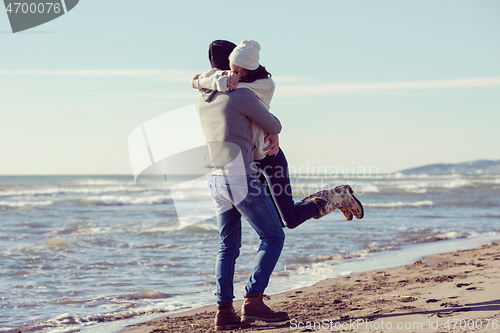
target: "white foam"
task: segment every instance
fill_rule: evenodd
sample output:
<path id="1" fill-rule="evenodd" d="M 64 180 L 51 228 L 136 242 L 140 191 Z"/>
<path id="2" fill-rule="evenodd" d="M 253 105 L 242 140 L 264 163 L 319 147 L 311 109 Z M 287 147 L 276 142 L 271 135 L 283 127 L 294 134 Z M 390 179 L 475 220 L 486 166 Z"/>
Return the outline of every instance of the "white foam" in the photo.
<path id="1" fill-rule="evenodd" d="M 118 296 L 117 299 L 135 300 L 146 299 L 158 299 L 167 298 L 169 295 L 158 291 L 153 289 L 151 290 L 147 290 L 143 292 L 137 293 L 127 294 Z"/>
<path id="2" fill-rule="evenodd" d="M 28 196 L 43 195 L 66 194 L 95 194 L 115 192 L 141 192 L 146 190 L 138 187 L 128 186 L 112 186 L 110 187 L 86 187 L 82 188 L 74 187 L 76 188 L 66 187 L 55 187 L 35 189 L 18 190 L 0 191 L 0 196 Z"/>
<path id="3" fill-rule="evenodd" d="M 294 277 L 300 276 L 300 275 L 309 277 L 308 279 L 312 277 L 314 281 L 319 281 L 327 278 L 336 276 L 336 272 L 337 267 L 332 265 L 331 263 L 325 262 L 320 262 L 318 263 L 314 263 L 310 265 L 306 266 L 295 266 L 293 270 Z"/>
<path id="4" fill-rule="evenodd" d="M 481 233 L 475 232 L 470 232 L 467 236 L 467 238 L 486 237 L 489 236 L 493 236 L 497 235 L 497 233 L 493 231 L 494 232 L 485 232 Z"/>
<path id="5" fill-rule="evenodd" d="M 84 179 L 82 180 L 74 182 L 79 185 L 88 186 L 93 186 L 114 185 L 120 185 L 118 184 L 127 185 L 134 185 L 135 183 L 136 182 L 131 182 L 119 181 L 104 179 Z"/>
<path id="6" fill-rule="evenodd" d="M 467 175 L 456 174 L 446 175 L 429 175 L 425 174 L 411 175 L 396 174 L 392 175 L 387 175 L 382 178 L 386 181 L 381 182 L 376 180 L 375 185 L 380 185 L 382 189 L 394 189 L 401 190 L 413 193 L 426 193 L 426 190 L 433 188 L 440 188 L 451 189 L 475 186 L 500 184 L 500 179 L 498 175 L 485 175 L 480 177 Z"/>
<path id="7" fill-rule="evenodd" d="M 16 208 L 28 206 L 44 206 L 53 204 L 55 202 L 50 200 L 48 201 L 16 201 L 12 202 L 8 201 L 0 201 L 0 209 L 2 206 L 7 207 Z"/>
<path id="8" fill-rule="evenodd" d="M 164 204 L 172 203 L 170 195 L 160 195 L 139 197 L 135 197 L 122 195 L 123 196 L 109 195 L 104 195 L 102 196 L 94 196 L 82 198 L 82 200 L 101 205 L 108 205 L 112 206 L 117 205 L 141 205 Z"/>
<path id="9" fill-rule="evenodd" d="M 192 225 L 186 227 L 192 229 L 197 228 L 210 231 L 217 231 L 219 230 L 217 225 L 209 224 L 198 224 L 200 223 Z M 212 217 L 211 215 L 210 217 Z"/>
<path id="10" fill-rule="evenodd" d="M 361 183 L 351 183 L 349 184 L 353 190 L 355 195 L 361 195 L 365 193 L 378 193 L 381 191 L 380 190 L 375 184 L 371 183 L 363 183 L 359 182 Z M 332 188 L 334 187 L 333 185 Z"/>
<path id="11" fill-rule="evenodd" d="M 362 258 L 367 256 L 371 254 L 371 251 L 368 249 L 359 249 L 361 250 L 351 252 L 345 255 L 344 258 Z"/>
<path id="12" fill-rule="evenodd" d="M 452 239 L 461 238 L 461 237 L 457 232 L 453 231 L 449 231 L 433 236 L 442 239 Z"/>
<path id="13" fill-rule="evenodd" d="M 428 200 L 423 200 L 425 201 L 407 202 L 401 202 L 379 203 L 363 203 L 364 208 L 365 207 L 374 208 L 391 208 L 408 207 L 412 207 L 431 206 L 435 204 L 432 201 Z"/>
<path id="14" fill-rule="evenodd" d="M 108 234 L 111 232 L 117 232 L 117 228 L 103 227 L 90 227 L 88 228 L 78 228 L 71 234 L 84 234 L 91 235 L 104 234 Z"/>
<path id="15" fill-rule="evenodd" d="M 73 332 L 84 330 L 88 328 L 88 332 L 98 329 L 99 325 L 105 323 L 119 321 L 126 319 L 164 313 L 170 310 L 167 308 L 153 308 L 128 310 L 101 314 L 96 314 L 84 316 L 73 315 L 66 313 L 59 315 L 47 320 L 39 320 L 29 329 L 39 330 L 44 329 L 44 331 L 52 333 Z"/>
<path id="16" fill-rule="evenodd" d="M 181 190 L 197 190 L 202 189 L 207 192 L 208 192 L 207 185 L 207 181 L 204 177 L 202 180 L 196 180 L 188 181 L 176 184 L 175 183 L 175 188 Z"/>
<path id="17" fill-rule="evenodd" d="M 386 176 L 382 178 L 389 179 L 423 179 L 431 177 L 427 174 L 405 174 L 398 172 L 398 173 L 386 175 Z"/>
<path id="18" fill-rule="evenodd" d="M 52 239 L 43 243 L 43 244 L 51 246 L 58 247 L 69 245 L 70 245 L 73 243 L 64 237 L 56 237 Z"/>
<path id="19" fill-rule="evenodd" d="M 360 186 L 363 186 L 365 192 L 370 193 L 378 193 L 380 192 L 379 188 L 375 185 L 371 184 L 363 184 Z"/>
<path id="20" fill-rule="evenodd" d="M 455 179 L 448 183 L 443 184 L 442 187 L 449 188 L 458 188 L 472 185 L 472 182 L 468 180 L 464 179 Z"/>

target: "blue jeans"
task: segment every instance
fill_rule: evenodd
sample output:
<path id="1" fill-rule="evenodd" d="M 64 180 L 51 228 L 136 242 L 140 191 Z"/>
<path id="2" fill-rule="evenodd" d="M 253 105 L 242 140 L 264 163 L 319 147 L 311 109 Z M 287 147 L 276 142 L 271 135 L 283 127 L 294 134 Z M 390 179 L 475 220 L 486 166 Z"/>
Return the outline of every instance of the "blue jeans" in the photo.
<path id="1" fill-rule="evenodd" d="M 288 166 L 286 158 L 280 147 L 279 153 L 275 156 L 267 156 L 263 159 L 255 162 L 265 176 L 269 185 L 269 189 L 272 195 L 277 208 L 286 226 L 291 229 L 295 228 L 318 213 L 317 205 L 312 201 L 294 203 L 292 193 L 288 171 Z"/>
<path id="2" fill-rule="evenodd" d="M 254 261 L 254 268 L 245 288 L 246 292 L 256 292 L 265 290 L 283 248 L 285 236 L 276 211 L 269 197 L 266 193 L 259 179 L 257 174 L 236 178 L 232 178 L 220 175 L 208 175 L 208 186 L 214 203 L 214 207 L 216 211 L 219 230 L 219 249 L 216 261 L 217 304 L 222 305 L 231 302 L 234 297 L 233 282 L 236 259 L 239 255 L 239 250 L 241 246 L 241 216 L 245 218 L 259 235 L 261 242 Z"/>

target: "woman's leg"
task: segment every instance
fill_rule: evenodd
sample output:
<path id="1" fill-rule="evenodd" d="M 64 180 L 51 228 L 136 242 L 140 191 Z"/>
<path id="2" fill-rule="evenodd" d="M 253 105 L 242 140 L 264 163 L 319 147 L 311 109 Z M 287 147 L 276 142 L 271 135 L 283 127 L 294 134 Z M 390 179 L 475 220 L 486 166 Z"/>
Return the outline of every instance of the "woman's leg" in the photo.
<path id="1" fill-rule="evenodd" d="M 257 165 L 267 178 L 270 190 L 279 212 L 284 222 L 288 228 L 292 229 L 309 219 L 318 214 L 318 209 L 316 204 L 312 201 L 294 203 L 292 195 L 292 191 L 289 177 L 287 160 L 281 148 L 276 156 L 267 156 L 260 161 L 256 161 Z"/>
<path id="2" fill-rule="evenodd" d="M 260 172 L 259 175 L 259 179 L 261 182 L 273 205 L 277 213 L 277 215 L 283 228 L 286 227 L 286 224 L 284 223 L 279 211 L 278 207 L 270 191 L 270 188 L 266 178 L 262 172 Z"/>

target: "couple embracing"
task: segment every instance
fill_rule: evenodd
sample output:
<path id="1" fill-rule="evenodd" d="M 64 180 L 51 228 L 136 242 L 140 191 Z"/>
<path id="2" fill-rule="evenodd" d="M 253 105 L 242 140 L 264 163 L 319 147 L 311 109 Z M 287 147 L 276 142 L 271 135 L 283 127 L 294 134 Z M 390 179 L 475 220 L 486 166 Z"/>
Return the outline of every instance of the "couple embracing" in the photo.
<path id="1" fill-rule="evenodd" d="M 192 87 L 200 90 L 198 102 L 198 111 L 208 148 L 204 164 L 209 169 L 208 185 L 214 205 L 219 229 L 219 248 L 216 261 L 217 311 L 214 330 L 219 331 L 241 326 L 256 320 L 275 322 L 289 320 L 288 313 L 272 311 L 263 301 L 264 292 L 283 248 L 285 236 L 282 227 L 294 228 L 312 218 L 319 218 L 338 208 L 347 220 L 363 217 L 363 207 L 355 197 L 349 185 L 343 185 L 330 190 L 324 190 L 309 196 L 297 203 L 293 201 L 286 157 L 279 146 L 278 134 L 282 131 L 280 121 L 268 111 L 275 87 L 270 74 L 259 62 L 260 45 L 254 40 L 244 40 L 238 46 L 228 41 L 218 40 L 210 43 L 209 56 L 212 70 L 194 77 L 191 83 Z M 245 287 L 244 300 L 240 317 L 235 313 L 232 302 L 234 297 L 233 282 L 236 261 L 241 245 L 241 216 L 247 220 L 260 237 L 260 245 L 256 254 L 253 271 Z"/>

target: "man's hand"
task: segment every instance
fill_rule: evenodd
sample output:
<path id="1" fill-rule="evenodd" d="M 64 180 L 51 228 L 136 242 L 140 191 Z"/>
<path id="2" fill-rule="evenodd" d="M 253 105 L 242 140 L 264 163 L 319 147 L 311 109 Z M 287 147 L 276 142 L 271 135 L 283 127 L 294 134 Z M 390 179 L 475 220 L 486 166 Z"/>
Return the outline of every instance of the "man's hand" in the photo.
<path id="1" fill-rule="evenodd" d="M 195 89 L 197 88 L 194 86 L 194 82 L 198 79 L 201 74 L 197 74 L 196 77 L 195 75 L 191 81 L 191 87 Z"/>
<path id="2" fill-rule="evenodd" d="M 271 144 L 267 147 L 262 150 L 266 151 L 265 155 L 270 156 L 276 156 L 279 151 L 279 138 L 278 134 L 267 134 L 264 139 L 264 143 L 265 143 L 270 140 Z"/>
<path id="3" fill-rule="evenodd" d="M 239 76 L 236 72 L 232 71 L 227 71 L 228 81 L 228 87 L 230 91 L 236 89 L 239 82 Z"/>

